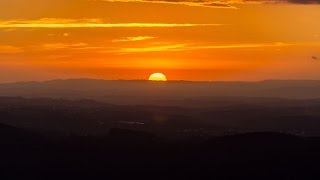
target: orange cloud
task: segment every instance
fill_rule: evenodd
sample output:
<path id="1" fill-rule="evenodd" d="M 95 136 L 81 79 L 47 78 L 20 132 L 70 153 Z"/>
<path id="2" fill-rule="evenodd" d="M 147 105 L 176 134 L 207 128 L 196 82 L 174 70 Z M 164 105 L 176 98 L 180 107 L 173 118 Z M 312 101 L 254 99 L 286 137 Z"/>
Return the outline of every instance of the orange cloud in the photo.
<path id="1" fill-rule="evenodd" d="M 94 46 L 84 43 L 70 43 L 72 44 L 62 43 L 44 44 L 41 46 L 31 47 L 32 50 L 43 51 L 51 51 L 60 50 L 69 51 L 76 50 L 77 52 L 84 51 L 88 51 L 96 53 L 103 53 L 120 54 L 139 53 L 162 52 L 171 52 L 192 51 L 206 49 L 235 49 L 258 48 L 277 47 L 300 46 L 313 46 L 320 45 L 319 43 L 302 43 L 298 44 L 288 43 L 277 42 L 273 43 L 263 43 L 241 44 L 214 45 L 185 44 L 187 43 L 174 44 L 152 45 L 138 47 L 123 47 L 101 46 Z"/>
<path id="2" fill-rule="evenodd" d="M 320 0 L 90 0 L 92 1 L 96 1 L 117 2 L 134 2 L 147 3 L 168 4 L 183 5 L 196 7 L 217 8 L 224 8 L 239 9 L 233 5 L 241 4 L 260 4 L 273 3 L 271 4 L 280 3 L 285 3 L 306 4 L 319 4 Z"/>
<path id="3" fill-rule="evenodd" d="M 7 45 L 1 45 L 0 43 L 0 53 L 6 53 L 4 54 L 13 53 L 19 53 L 24 52 L 23 49 L 22 49 L 18 47 Z"/>
<path id="4" fill-rule="evenodd" d="M 149 36 L 137 36 L 135 37 L 129 37 L 118 39 L 112 40 L 112 42 L 124 42 L 139 41 L 148 40 L 155 39 L 155 37 Z"/>
<path id="5" fill-rule="evenodd" d="M 207 26 L 221 26 L 224 24 L 204 24 L 180 23 L 106 23 L 99 19 L 82 19 L 78 20 L 74 19 L 64 19 L 46 18 L 36 20 L 18 20 L 4 21 L 0 21 L 0 28 L 12 29 L 13 28 L 161 28 L 184 27 Z"/>
<path id="6" fill-rule="evenodd" d="M 97 1 L 116 2 L 133 2 L 146 3 L 165 4 L 183 5 L 197 7 L 216 8 L 222 8 L 237 9 L 237 8 L 233 6 L 227 1 L 226 2 L 220 1 L 216 1 L 198 0 L 191 1 L 187 0 L 91 0 L 93 1 Z"/>
<path id="7" fill-rule="evenodd" d="M 249 48 L 253 48 L 274 47 L 280 47 L 296 45 L 296 44 L 285 43 L 279 42 L 275 42 L 277 43 L 264 43 L 258 44 L 260 43 L 254 44 L 238 44 L 218 45 L 206 45 L 202 46 L 202 45 L 181 44 L 177 44 L 161 46 L 146 47 L 136 48 L 122 48 L 118 50 L 114 51 L 116 52 L 121 53 L 135 53 L 154 52 L 158 52 L 179 51 L 188 51 L 206 49 L 234 49 Z"/>
<path id="8" fill-rule="evenodd" d="M 83 48 L 88 46 L 88 44 L 84 43 L 67 44 L 63 43 L 54 43 L 52 44 L 44 44 L 42 47 L 43 49 L 48 50 L 66 49 L 74 49 Z"/>

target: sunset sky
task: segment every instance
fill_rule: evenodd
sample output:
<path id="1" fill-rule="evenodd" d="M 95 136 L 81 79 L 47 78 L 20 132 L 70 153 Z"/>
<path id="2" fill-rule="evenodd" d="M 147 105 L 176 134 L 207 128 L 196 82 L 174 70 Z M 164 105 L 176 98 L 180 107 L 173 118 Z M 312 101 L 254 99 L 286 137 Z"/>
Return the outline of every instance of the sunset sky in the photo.
<path id="1" fill-rule="evenodd" d="M 121 79 L 147 79 L 153 72 L 162 72 L 171 80 L 192 80 L 199 81 L 216 80 L 231 81 L 235 80 L 252 81 L 271 79 L 320 79 L 320 0 L 218 0 L 117 0 L 0 0 L 0 82 L 10 82 L 21 81 L 78 78 Z"/>

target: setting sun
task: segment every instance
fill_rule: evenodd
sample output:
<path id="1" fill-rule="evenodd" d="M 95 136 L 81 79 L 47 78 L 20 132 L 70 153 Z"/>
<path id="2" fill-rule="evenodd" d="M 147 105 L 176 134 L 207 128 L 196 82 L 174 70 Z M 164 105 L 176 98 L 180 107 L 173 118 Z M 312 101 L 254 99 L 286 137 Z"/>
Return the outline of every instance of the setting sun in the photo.
<path id="1" fill-rule="evenodd" d="M 165 75 L 161 73 L 153 73 L 155 74 L 151 74 L 149 77 L 149 80 L 152 81 L 167 81 L 167 79 Z"/>

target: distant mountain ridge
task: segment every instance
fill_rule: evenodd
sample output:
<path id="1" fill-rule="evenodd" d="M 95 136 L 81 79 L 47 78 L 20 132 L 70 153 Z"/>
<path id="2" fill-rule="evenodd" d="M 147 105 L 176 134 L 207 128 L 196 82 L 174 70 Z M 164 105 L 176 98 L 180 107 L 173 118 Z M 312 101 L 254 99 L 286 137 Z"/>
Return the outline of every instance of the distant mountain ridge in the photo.
<path id="1" fill-rule="evenodd" d="M 141 80 L 106 80 L 84 79 L 71 79 L 67 80 L 54 80 L 42 82 L 24 82 L 0 84 L 0 96 L 42 97 L 55 98 L 59 98 L 82 99 L 86 98 L 101 101 L 109 100 L 107 102 L 118 104 L 155 104 L 159 101 L 166 101 L 181 100 L 191 98 L 226 97 L 226 96 L 235 97 L 270 97 L 281 98 L 304 99 L 311 99 L 320 98 L 320 80 L 269 80 L 257 82 L 202 82 L 180 81 L 157 82 L 153 82 Z"/>

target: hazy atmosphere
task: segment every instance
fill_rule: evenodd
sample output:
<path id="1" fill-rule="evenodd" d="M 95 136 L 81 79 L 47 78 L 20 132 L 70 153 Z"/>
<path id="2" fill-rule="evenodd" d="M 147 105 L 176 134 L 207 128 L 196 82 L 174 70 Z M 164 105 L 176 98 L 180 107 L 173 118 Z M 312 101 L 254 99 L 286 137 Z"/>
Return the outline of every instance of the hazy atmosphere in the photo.
<path id="1" fill-rule="evenodd" d="M 292 0 L 227 0 L 223 1 L 207 0 L 203 1 L 131 0 L 70 0 L 66 1 L 58 0 L 0 0 L 0 82 L 79 78 L 93 78 L 114 80 L 119 79 L 147 79 L 152 72 L 161 72 L 167 75 L 169 80 L 190 80 L 197 81 L 224 80 L 231 81 L 235 80 L 254 81 L 269 79 L 320 79 L 320 22 L 320 7 L 316 1 L 302 0 L 298 1 Z"/>

